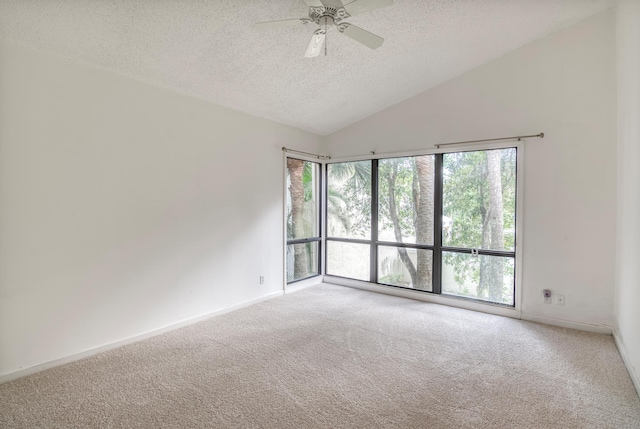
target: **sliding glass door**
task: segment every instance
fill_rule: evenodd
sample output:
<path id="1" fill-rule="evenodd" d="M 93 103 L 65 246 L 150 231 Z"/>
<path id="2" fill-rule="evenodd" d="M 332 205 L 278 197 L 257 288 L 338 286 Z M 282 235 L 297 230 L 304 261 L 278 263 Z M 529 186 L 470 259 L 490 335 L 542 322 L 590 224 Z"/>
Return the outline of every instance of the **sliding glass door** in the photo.
<path id="1" fill-rule="evenodd" d="M 320 231 L 320 165 L 316 163 L 287 157 L 286 172 L 286 211 L 287 247 L 286 251 L 287 283 L 294 282 L 318 275 L 319 269 L 321 236 Z"/>
<path id="2" fill-rule="evenodd" d="M 327 256 L 326 274 L 393 286 L 486 301 L 513 306 L 515 302 L 516 148 L 507 148 L 327 164 Z"/>

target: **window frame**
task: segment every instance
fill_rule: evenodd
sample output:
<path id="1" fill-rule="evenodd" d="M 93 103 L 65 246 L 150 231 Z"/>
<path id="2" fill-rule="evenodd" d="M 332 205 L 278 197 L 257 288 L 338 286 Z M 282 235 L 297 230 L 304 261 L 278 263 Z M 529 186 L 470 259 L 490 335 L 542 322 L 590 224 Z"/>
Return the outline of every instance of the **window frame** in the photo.
<path id="1" fill-rule="evenodd" d="M 524 168 L 524 140 L 515 139 L 510 141 L 475 143 L 433 148 L 426 150 L 376 154 L 372 152 L 371 155 L 334 158 L 323 162 L 322 173 L 324 180 L 324 212 L 326 213 L 326 196 L 328 180 L 328 164 L 368 160 L 372 162 L 372 222 L 370 239 L 354 239 L 323 236 L 324 243 L 322 260 L 326 261 L 327 240 L 368 244 L 371 250 L 370 265 L 370 281 L 365 281 L 327 274 L 326 266 L 322 265 L 322 273 L 329 279 L 334 278 L 348 283 L 353 282 L 365 285 L 371 285 L 436 296 L 445 300 L 467 301 L 484 306 L 490 306 L 521 311 L 522 295 L 522 286 L 523 210 Z M 516 148 L 516 189 L 515 202 L 516 206 L 514 223 L 515 231 L 513 251 L 478 250 L 478 254 L 493 256 L 505 256 L 513 258 L 514 268 L 514 288 L 513 305 L 493 302 L 470 297 L 442 294 L 441 282 L 434 282 L 430 291 L 408 288 L 401 286 L 380 283 L 377 275 L 378 263 L 378 246 L 386 246 L 425 249 L 431 249 L 433 253 L 433 278 L 441 279 L 442 259 L 443 252 L 448 251 L 470 253 L 470 249 L 442 245 L 442 169 L 442 155 L 439 161 L 435 160 L 435 176 L 434 189 L 436 213 L 440 211 L 440 216 L 434 216 L 434 231 L 441 231 L 434 234 L 434 245 L 387 242 L 378 241 L 378 191 L 377 163 L 381 159 L 430 155 L 441 155 L 449 153 Z M 326 215 L 323 219 L 324 231 L 328 231 Z"/>
<path id="2" fill-rule="evenodd" d="M 323 236 L 324 226 L 324 220 L 323 213 L 325 209 L 324 200 L 325 191 L 324 182 L 324 163 L 317 159 L 301 155 L 289 155 L 285 152 L 283 157 L 284 161 L 283 172 L 283 229 L 284 246 L 283 257 L 284 289 L 288 287 L 307 280 L 321 277 L 324 274 L 323 263 L 325 251 Z M 287 197 L 288 189 L 287 178 L 288 168 L 287 159 L 293 159 L 311 163 L 316 165 L 317 171 L 317 199 L 316 203 L 317 211 L 316 215 L 317 229 L 317 236 L 294 239 L 289 239 L 287 235 Z M 318 248 L 316 258 L 317 273 L 303 278 L 288 281 L 287 250 L 288 246 L 299 244 L 313 243 L 318 242 Z"/>

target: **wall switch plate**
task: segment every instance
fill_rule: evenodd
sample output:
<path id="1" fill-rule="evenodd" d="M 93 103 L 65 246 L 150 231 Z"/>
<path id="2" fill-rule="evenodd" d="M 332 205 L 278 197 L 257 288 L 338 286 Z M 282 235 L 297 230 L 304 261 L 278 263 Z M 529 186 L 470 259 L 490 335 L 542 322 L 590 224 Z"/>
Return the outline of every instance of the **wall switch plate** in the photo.
<path id="1" fill-rule="evenodd" d="M 543 299 L 544 304 L 551 304 L 552 302 L 552 295 L 551 290 L 547 289 L 544 289 L 543 291 L 543 295 L 544 301 Z"/>
<path id="2" fill-rule="evenodd" d="M 563 306 L 565 305 L 565 295 L 563 294 L 557 294 L 556 297 L 556 305 Z"/>
<path id="3" fill-rule="evenodd" d="M 259 277 L 259 284 L 264 284 L 264 277 L 265 276 L 261 275 Z"/>

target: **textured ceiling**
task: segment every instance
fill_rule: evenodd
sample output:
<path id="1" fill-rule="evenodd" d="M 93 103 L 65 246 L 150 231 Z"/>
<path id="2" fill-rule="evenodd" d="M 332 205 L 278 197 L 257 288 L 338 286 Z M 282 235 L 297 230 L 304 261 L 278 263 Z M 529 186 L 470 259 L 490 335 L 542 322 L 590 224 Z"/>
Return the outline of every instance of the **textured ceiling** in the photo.
<path id="1" fill-rule="evenodd" d="M 326 135 L 526 44 L 612 6 L 614 0 L 395 0 L 395 5 L 347 19 L 352 23 L 385 38 L 385 44 L 374 52 L 334 30 L 327 35 L 328 55 L 310 59 L 302 58 L 312 33 L 308 28 L 283 28 L 257 33 L 251 26 L 256 22 L 308 16 L 308 6 L 301 0 L 146 0 L 0 0 L 0 37 L 7 41 L 40 49 L 252 114 L 270 119 L 322 135 Z"/>

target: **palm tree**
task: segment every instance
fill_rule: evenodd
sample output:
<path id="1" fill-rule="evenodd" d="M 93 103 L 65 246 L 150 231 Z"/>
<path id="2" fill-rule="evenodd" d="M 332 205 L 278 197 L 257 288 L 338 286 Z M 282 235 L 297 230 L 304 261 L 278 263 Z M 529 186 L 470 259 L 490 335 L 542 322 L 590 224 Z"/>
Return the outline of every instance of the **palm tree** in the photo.
<path id="1" fill-rule="evenodd" d="M 412 185 L 413 227 L 417 243 L 424 244 L 432 243 L 434 206 L 433 197 L 434 177 L 433 156 L 418 156 L 413 158 L 411 163 Z M 386 204 L 393 228 L 396 242 L 403 243 L 401 223 L 397 202 L 397 191 L 401 190 L 397 187 L 398 170 L 401 164 L 405 164 L 405 159 L 398 158 L 387 160 L 389 167 L 381 174 L 386 182 L 386 192 L 380 194 L 380 204 Z M 431 289 L 432 283 L 432 253 L 428 251 L 418 251 L 415 265 L 409 256 L 406 248 L 398 247 L 397 251 L 400 258 L 410 276 L 413 287 L 417 289 Z"/>
<path id="2" fill-rule="evenodd" d="M 305 161 L 291 158 L 287 158 L 287 168 L 290 182 L 289 191 L 291 198 L 291 223 L 289 224 L 292 231 L 287 231 L 291 238 L 301 238 L 305 236 L 304 213 L 305 197 L 304 182 L 303 178 L 304 174 Z M 306 249 L 304 244 L 294 244 L 294 279 L 306 278 L 308 274 L 308 261 Z"/>
<path id="3" fill-rule="evenodd" d="M 359 161 L 332 164 L 328 165 L 328 189 L 327 210 L 329 233 L 348 236 L 357 235 L 363 235 L 370 228 L 371 200 L 371 161 Z"/>

